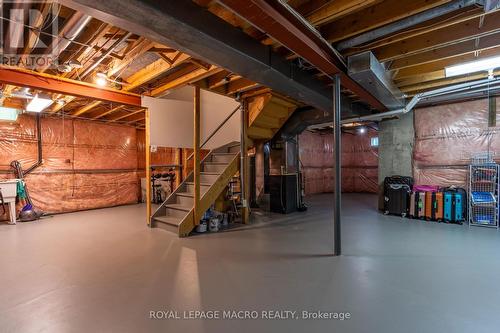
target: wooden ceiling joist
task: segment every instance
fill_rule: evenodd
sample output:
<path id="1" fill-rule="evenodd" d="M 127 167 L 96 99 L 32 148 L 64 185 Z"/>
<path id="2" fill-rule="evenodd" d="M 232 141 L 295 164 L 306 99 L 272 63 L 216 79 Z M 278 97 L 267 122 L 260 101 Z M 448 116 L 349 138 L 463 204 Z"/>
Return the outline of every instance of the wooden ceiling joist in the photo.
<path id="1" fill-rule="evenodd" d="M 157 87 L 153 89 L 149 94 L 154 97 L 158 97 L 162 96 L 172 89 L 178 88 L 205 78 L 209 76 L 217 73 L 223 70 L 223 69 L 213 66 L 208 70 L 191 65 L 174 73 L 166 78 L 164 83 Z"/>
<path id="2" fill-rule="evenodd" d="M 500 32 L 500 11 L 485 16 L 482 25 L 479 18 L 477 18 L 441 29 L 435 31 L 402 41 L 374 50 L 375 54 L 380 61 L 389 61 L 403 58 L 407 56 L 433 50 L 440 47 L 451 45 L 461 42 L 478 38 L 494 34 Z"/>
<path id="3" fill-rule="evenodd" d="M 410 1 L 392 0 L 385 0 L 373 6 L 364 9 L 323 26 L 320 30 L 323 36 L 330 42 L 336 42 L 362 33 L 402 19 L 449 2 L 450 0 L 437 0 L 433 1 L 425 0 L 414 0 Z"/>
<path id="4" fill-rule="evenodd" d="M 438 30 L 446 28 L 459 23 L 478 18 L 484 15 L 484 11 L 482 8 L 474 7 L 470 7 L 459 13 L 453 12 L 446 15 L 414 26 L 410 28 L 387 36 L 368 43 L 366 44 L 344 50 L 342 52 L 343 56 L 347 56 L 378 48 L 402 41 Z"/>
<path id="5" fill-rule="evenodd" d="M 315 26 L 319 26 L 336 20 L 347 15 L 354 13 L 362 9 L 374 5 L 382 0 L 337 0 L 335 1 L 330 1 L 325 4 L 319 8 L 307 15 L 306 18 L 309 22 Z"/>
<path id="6" fill-rule="evenodd" d="M 390 70 L 394 70 L 429 63 L 436 61 L 450 58 L 471 53 L 480 52 L 500 45 L 500 33 L 498 33 L 479 38 L 479 40 L 470 40 L 452 45 L 428 51 L 392 61 L 388 67 Z"/>
<path id="7" fill-rule="evenodd" d="M 491 49 L 486 49 L 481 51 L 477 51 L 444 59 L 437 60 L 432 62 L 422 64 L 410 67 L 399 69 L 394 76 L 394 80 L 400 80 L 409 77 L 411 77 L 425 73 L 433 72 L 444 69 L 446 67 L 460 64 L 468 62 L 487 58 L 499 55 L 500 53 L 500 45 Z"/>
<path id="8" fill-rule="evenodd" d="M 108 110 L 104 111 L 100 113 L 95 116 L 92 117 L 92 119 L 99 119 L 108 115 L 116 112 L 124 108 L 126 106 L 122 105 L 118 105 L 120 106 L 117 106 Z"/>

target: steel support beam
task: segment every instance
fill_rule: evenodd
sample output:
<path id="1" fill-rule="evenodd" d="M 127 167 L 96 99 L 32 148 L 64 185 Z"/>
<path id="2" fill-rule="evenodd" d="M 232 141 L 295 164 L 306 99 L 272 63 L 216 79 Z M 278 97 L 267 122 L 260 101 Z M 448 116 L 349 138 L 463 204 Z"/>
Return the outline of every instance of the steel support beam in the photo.
<path id="1" fill-rule="evenodd" d="M 35 72 L 21 69 L 6 67 L 0 67 L 0 83 L 8 84 L 20 87 L 28 87 L 34 89 L 40 89 L 49 92 L 78 97 L 90 98 L 114 103 L 141 107 L 141 99 L 139 95 L 124 92 L 112 89 L 98 87 L 88 83 Z"/>
<path id="2" fill-rule="evenodd" d="M 61 0 L 62 4 L 129 31 L 147 38 L 173 47 L 179 50 L 240 75 L 248 79 L 268 87 L 280 93 L 325 111 L 331 110 L 331 91 L 311 73 L 300 68 L 294 63 L 272 51 L 271 47 L 262 44 L 239 29 L 232 26 L 190 0 L 166 1 L 140 0 L 109 0 L 105 1 L 85 0 Z"/>
<path id="3" fill-rule="evenodd" d="M 333 222 L 334 226 L 333 230 L 334 242 L 334 255 L 336 256 L 341 255 L 341 112 L 340 75 L 336 75 L 334 78 L 333 95 L 333 113 L 334 135 L 334 168 L 335 172 L 334 179 L 334 217 Z"/>

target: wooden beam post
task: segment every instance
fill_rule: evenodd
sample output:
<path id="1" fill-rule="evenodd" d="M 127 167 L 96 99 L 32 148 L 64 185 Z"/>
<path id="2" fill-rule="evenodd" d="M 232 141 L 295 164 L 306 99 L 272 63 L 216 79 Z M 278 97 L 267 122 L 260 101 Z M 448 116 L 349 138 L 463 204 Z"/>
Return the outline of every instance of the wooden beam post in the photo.
<path id="1" fill-rule="evenodd" d="M 194 147 L 193 165 L 194 169 L 194 212 L 193 216 L 194 220 L 194 225 L 198 225 L 201 217 L 200 207 L 200 141 L 200 88 L 196 86 L 194 88 L 194 141 L 193 143 Z"/>
<path id="2" fill-rule="evenodd" d="M 151 227 L 151 178 L 150 155 L 150 113 L 149 109 L 145 109 L 145 157 L 146 161 L 145 165 L 146 173 L 145 178 L 146 176 L 146 209 L 147 225 Z"/>
<path id="3" fill-rule="evenodd" d="M 181 184 L 183 175 L 183 171 L 182 167 L 177 167 L 175 172 L 176 176 L 175 187 L 176 188 Z M 182 148 L 176 148 L 175 151 L 175 164 L 178 166 L 182 164 Z"/>
<path id="4" fill-rule="evenodd" d="M 248 137 L 247 133 L 248 127 L 248 104 L 247 100 L 243 100 L 241 110 L 241 134 L 240 151 L 241 157 L 240 172 L 242 211 L 242 223 L 247 224 L 249 223 L 249 192 L 250 186 L 249 170 L 248 147 Z"/>

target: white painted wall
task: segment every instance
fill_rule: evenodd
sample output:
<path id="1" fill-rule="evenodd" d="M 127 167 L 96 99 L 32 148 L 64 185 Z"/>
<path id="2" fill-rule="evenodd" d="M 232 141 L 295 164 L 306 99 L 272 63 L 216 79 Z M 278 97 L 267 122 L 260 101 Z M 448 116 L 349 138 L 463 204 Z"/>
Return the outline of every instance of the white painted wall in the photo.
<path id="1" fill-rule="evenodd" d="M 192 95 L 194 87 L 184 87 L 182 91 L 172 93 L 164 98 L 155 98 L 144 96 L 142 98 L 142 106 L 148 108 L 150 112 L 151 132 L 151 145 L 168 147 L 193 148 L 193 108 L 194 108 Z M 240 104 L 230 98 L 202 90 L 200 95 L 201 101 L 201 141 L 203 142 L 232 111 Z M 240 113 L 236 112 L 232 117 L 203 148 L 212 149 L 233 141 L 239 141 L 240 137 Z M 189 92 L 187 89 L 191 90 L 191 97 L 189 100 Z"/>

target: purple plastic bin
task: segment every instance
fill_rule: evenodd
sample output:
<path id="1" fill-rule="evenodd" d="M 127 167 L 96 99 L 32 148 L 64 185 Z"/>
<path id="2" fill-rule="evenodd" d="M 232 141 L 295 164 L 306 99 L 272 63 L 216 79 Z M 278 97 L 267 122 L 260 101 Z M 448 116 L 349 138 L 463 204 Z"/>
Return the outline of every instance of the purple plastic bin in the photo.
<path id="1" fill-rule="evenodd" d="M 440 187 L 435 185 L 414 185 L 413 187 L 413 191 L 416 192 L 435 192 L 439 191 Z"/>

